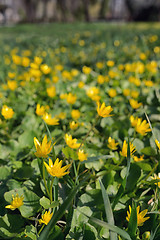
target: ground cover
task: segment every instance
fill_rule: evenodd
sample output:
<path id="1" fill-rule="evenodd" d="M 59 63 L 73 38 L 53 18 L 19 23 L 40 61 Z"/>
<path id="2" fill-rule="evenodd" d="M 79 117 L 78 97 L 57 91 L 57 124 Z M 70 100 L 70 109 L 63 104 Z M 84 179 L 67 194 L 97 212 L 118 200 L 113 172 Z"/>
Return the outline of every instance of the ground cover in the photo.
<path id="1" fill-rule="evenodd" d="M 0 65 L 0 101 L 1 105 L 0 128 L 0 198 L 1 202 L 0 215 L 0 239 L 69 239 L 143 239 L 158 240 L 160 236 L 159 221 L 159 191 L 160 167 L 159 163 L 160 139 L 160 90 L 160 76 L 159 72 L 160 62 L 160 45 L 159 26 L 155 24 L 118 24 L 95 23 L 91 24 L 76 23 L 70 24 L 22 25 L 14 27 L 0 28 L 0 42 L 1 46 Z"/>

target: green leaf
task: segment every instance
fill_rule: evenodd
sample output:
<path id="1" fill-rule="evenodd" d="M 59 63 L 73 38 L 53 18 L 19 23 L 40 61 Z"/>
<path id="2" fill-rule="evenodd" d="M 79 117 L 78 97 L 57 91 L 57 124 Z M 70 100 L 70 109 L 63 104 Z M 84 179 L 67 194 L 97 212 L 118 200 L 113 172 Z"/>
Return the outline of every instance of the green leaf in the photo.
<path id="1" fill-rule="evenodd" d="M 4 180 L 8 178 L 11 173 L 11 169 L 9 167 L 5 166 L 1 166 L 0 169 L 0 180 Z"/>
<path id="2" fill-rule="evenodd" d="M 139 166 L 142 170 L 150 172 L 148 171 L 152 171 L 152 168 L 150 164 L 142 162 L 136 162 L 135 164 Z"/>
<path id="3" fill-rule="evenodd" d="M 131 214 L 129 219 L 128 228 L 128 232 L 133 240 L 136 240 L 136 236 L 137 224 L 137 208 L 136 203 L 132 202 Z"/>
<path id="4" fill-rule="evenodd" d="M 26 130 L 28 131 L 23 131 L 25 132 L 21 134 L 18 139 L 19 144 L 21 148 L 28 147 L 26 146 L 32 147 L 33 145 L 33 140 L 35 135 L 36 135 L 34 131 L 32 131 Z"/>
<path id="5" fill-rule="evenodd" d="M 0 235 L 2 238 L 0 239 L 12 238 L 17 236 L 19 232 L 23 231 L 22 230 L 22 228 L 24 224 L 24 220 L 21 216 L 16 214 L 16 215 L 5 214 L 3 217 L 0 217 Z"/>
<path id="6" fill-rule="evenodd" d="M 142 149 L 141 152 L 142 153 L 148 156 L 155 156 L 156 154 L 156 152 L 154 148 L 150 147 L 146 147 Z"/>
<path id="7" fill-rule="evenodd" d="M 135 187 L 139 178 L 141 175 L 141 169 L 138 165 L 134 164 L 131 164 L 129 174 L 127 179 L 126 188 L 128 190 L 131 192 Z"/>
<path id="8" fill-rule="evenodd" d="M 32 225 L 28 226 L 26 226 L 25 231 L 24 230 L 25 235 L 29 237 L 29 238 L 33 240 L 37 240 L 36 233 L 36 228 Z"/>
<path id="9" fill-rule="evenodd" d="M 43 208 L 48 209 L 49 209 L 50 204 L 50 200 L 44 196 L 40 199 L 40 204 Z"/>
<path id="10" fill-rule="evenodd" d="M 69 159 L 77 160 L 78 158 L 77 153 L 72 149 L 68 147 L 66 147 L 62 149 L 62 151 L 66 158 Z"/>
<path id="11" fill-rule="evenodd" d="M 57 201 L 52 201 L 52 203 L 50 203 L 50 200 L 44 196 L 40 199 L 40 204 L 42 207 L 46 209 L 53 208 L 57 207 L 59 204 L 59 202 Z"/>
<path id="12" fill-rule="evenodd" d="M 87 160 L 81 162 L 81 164 L 92 162 L 96 161 L 100 159 L 109 159 L 113 157 L 109 155 L 102 155 L 102 156 L 88 157 Z"/>
<path id="13" fill-rule="evenodd" d="M 102 193 L 104 204 L 106 215 L 106 216 L 108 223 L 114 225 L 114 218 L 110 202 L 108 195 L 101 180 L 99 180 L 102 192 Z M 110 239 L 112 240 L 116 240 L 117 238 L 117 234 L 116 234 L 112 232 L 110 232 Z"/>

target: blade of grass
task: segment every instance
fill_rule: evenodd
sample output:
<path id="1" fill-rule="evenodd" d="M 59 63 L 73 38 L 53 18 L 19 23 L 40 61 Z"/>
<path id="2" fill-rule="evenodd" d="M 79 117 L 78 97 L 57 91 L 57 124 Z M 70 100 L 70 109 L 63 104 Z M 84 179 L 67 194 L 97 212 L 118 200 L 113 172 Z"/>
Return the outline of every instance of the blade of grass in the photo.
<path id="1" fill-rule="evenodd" d="M 114 225 L 114 218 L 110 202 L 108 195 L 103 184 L 101 180 L 99 180 L 101 188 L 103 199 L 106 216 L 106 220 L 107 218 L 108 223 Z M 113 232 L 110 232 L 110 240 L 117 240 L 117 234 Z"/>
<path id="2" fill-rule="evenodd" d="M 86 181 L 90 178 L 89 177 L 88 175 L 83 181 L 81 181 L 79 185 L 74 188 L 73 189 L 69 194 L 67 198 L 58 210 L 52 217 L 49 223 L 45 228 L 38 239 L 39 240 L 47 240 L 48 237 L 51 230 L 52 229 L 53 229 L 59 219 L 61 219 L 61 218 L 65 212 L 66 208 L 67 210 L 68 208 L 72 202 L 72 201 L 74 198 L 78 190 L 84 183 Z"/>
<path id="3" fill-rule="evenodd" d="M 151 230 L 151 233 L 150 240 L 154 240 L 156 232 L 157 232 L 159 225 L 158 225 L 153 233 Z"/>

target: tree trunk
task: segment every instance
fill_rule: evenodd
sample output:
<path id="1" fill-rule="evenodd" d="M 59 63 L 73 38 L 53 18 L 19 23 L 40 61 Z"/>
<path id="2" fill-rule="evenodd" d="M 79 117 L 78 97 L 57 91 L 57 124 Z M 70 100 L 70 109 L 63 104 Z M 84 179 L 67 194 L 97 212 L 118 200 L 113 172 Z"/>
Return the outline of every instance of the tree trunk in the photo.
<path id="1" fill-rule="evenodd" d="M 82 0 L 83 5 L 84 9 L 85 20 L 88 22 L 90 21 L 89 8 L 89 0 Z"/>

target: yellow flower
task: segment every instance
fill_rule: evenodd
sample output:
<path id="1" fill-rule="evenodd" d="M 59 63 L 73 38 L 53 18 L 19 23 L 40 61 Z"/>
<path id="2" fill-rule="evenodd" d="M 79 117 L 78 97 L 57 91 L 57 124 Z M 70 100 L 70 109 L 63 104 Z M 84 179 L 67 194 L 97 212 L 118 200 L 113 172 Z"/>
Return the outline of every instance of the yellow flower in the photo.
<path id="1" fill-rule="evenodd" d="M 142 226 L 144 222 L 150 218 L 151 217 L 145 217 L 146 213 L 147 215 L 148 210 L 146 209 L 141 212 L 140 211 L 140 207 L 139 205 L 136 209 L 137 213 L 137 224 L 138 226 Z M 129 207 L 129 211 L 127 211 L 127 215 L 126 219 L 129 223 L 130 215 L 131 217 L 131 212 L 132 210 L 130 204 Z"/>
<path id="2" fill-rule="evenodd" d="M 98 104 L 97 111 L 98 115 L 102 117 L 107 117 L 111 116 L 110 113 L 113 109 L 112 108 L 111 106 L 107 106 L 106 108 L 104 101 L 100 107 L 100 103 L 98 101 L 97 106 Z"/>
<path id="3" fill-rule="evenodd" d="M 53 211 L 51 214 L 49 210 L 48 212 L 46 211 L 41 217 L 41 219 L 39 221 L 40 224 L 44 223 L 46 226 L 48 224 L 52 217 L 53 213 Z"/>
<path id="4" fill-rule="evenodd" d="M 53 176 L 54 177 L 60 178 L 67 174 L 69 174 L 69 171 L 66 172 L 66 171 L 70 166 L 70 164 L 66 165 L 67 166 L 62 167 L 62 159 L 60 162 L 58 157 L 53 165 L 53 163 L 51 159 L 49 159 L 49 165 L 44 162 L 46 168 L 49 174 Z"/>
<path id="5" fill-rule="evenodd" d="M 8 80 L 7 83 L 9 89 L 13 91 L 17 88 L 17 82 L 13 80 L 11 81 L 12 80 Z"/>
<path id="6" fill-rule="evenodd" d="M 62 119 L 62 120 L 66 118 L 66 113 L 64 112 L 62 112 L 57 115 L 56 116 L 57 118 Z"/>
<path id="7" fill-rule="evenodd" d="M 120 144 L 118 143 L 116 143 L 115 140 L 110 137 L 108 139 L 108 145 L 107 145 L 110 149 L 115 150 L 119 147 L 116 146 Z"/>
<path id="8" fill-rule="evenodd" d="M 83 88 L 85 84 L 83 81 L 80 81 L 78 84 L 79 89 L 80 88 Z"/>
<path id="9" fill-rule="evenodd" d="M 51 142 L 50 140 L 47 144 L 47 135 L 45 135 L 43 139 L 42 144 L 40 143 L 36 137 L 34 137 L 34 142 L 36 149 L 35 155 L 38 157 L 40 157 L 47 158 L 49 153 L 50 153 L 52 149 Z"/>
<path id="10" fill-rule="evenodd" d="M 14 113 L 13 109 L 8 107 L 7 105 L 3 105 L 1 112 L 1 113 L 5 119 L 11 119 L 12 118 Z"/>
<path id="11" fill-rule="evenodd" d="M 87 160 L 87 158 L 88 154 L 84 152 L 84 150 L 79 149 L 78 152 L 78 159 L 81 161 Z"/>
<path id="12" fill-rule="evenodd" d="M 133 156 L 133 158 L 135 162 L 139 162 L 144 160 L 144 155 L 143 155 L 138 158 L 137 156 Z"/>
<path id="13" fill-rule="evenodd" d="M 67 99 L 67 95 L 68 97 L 67 93 L 63 94 L 64 93 L 60 94 L 60 99 Z"/>
<path id="14" fill-rule="evenodd" d="M 130 118 L 130 120 L 132 127 L 135 127 L 137 124 L 139 118 L 141 121 L 141 118 L 136 117 L 135 119 L 133 115 L 131 115 Z"/>
<path id="15" fill-rule="evenodd" d="M 21 63 L 21 57 L 17 55 L 13 55 L 12 58 L 13 62 L 17 65 L 20 65 Z"/>
<path id="16" fill-rule="evenodd" d="M 136 98 L 138 98 L 139 94 L 139 92 L 135 90 L 131 91 L 131 97 Z"/>
<path id="17" fill-rule="evenodd" d="M 36 114 L 39 116 L 40 116 L 44 115 L 45 111 L 45 107 L 44 106 L 40 106 L 40 104 L 37 104 L 36 110 Z"/>
<path id="18" fill-rule="evenodd" d="M 97 62 L 96 65 L 97 68 L 102 69 L 104 67 L 104 63 L 102 62 Z"/>
<path id="19" fill-rule="evenodd" d="M 135 125 L 135 130 L 143 136 L 147 134 L 147 132 L 150 132 L 151 130 L 149 127 L 149 123 L 145 122 L 147 121 L 145 119 L 142 123 L 141 119 L 138 119 L 136 126 Z"/>
<path id="20" fill-rule="evenodd" d="M 156 138 L 155 142 L 156 144 L 160 151 L 160 143 Z"/>
<path id="21" fill-rule="evenodd" d="M 30 59 L 26 57 L 22 57 L 22 64 L 21 62 L 22 66 L 27 67 L 28 67 L 30 63 Z"/>
<path id="22" fill-rule="evenodd" d="M 56 83 L 59 81 L 59 77 L 57 76 L 53 76 L 52 79 L 53 82 Z"/>
<path id="23" fill-rule="evenodd" d="M 52 118 L 51 115 L 52 114 L 45 113 L 42 118 L 43 118 L 44 121 L 49 125 L 59 125 L 59 119 L 55 118 L 56 117 Z"/>
<path id="24" fill-rule="evenodd" d="M 78 123 L 75 123 L 75 121 L 73 121 L 69 123 L 70 127 L 70 129 L 74 130 L 78 127 Z"/>
<path id="25" fill-rule="evenodd" d="M 117 94 L 116 90 L 111 88 L 108 93 L 111 98 L 112 96 L 112 98 L 116 96 Z"/>
<path id="26" fill-rule="evenodd" d="M 74 104 L 77 98 L 75 94 L 74 96 L 72 93 L 69 93 L 67 96 L 67 103 L 72 104 Z"/>
<path id="27" fill-rule="evenodd" d="M 98 75 L 97 80 L 97 81 L 99 84 L 103 84 L 105 81 L 105 77 L 102 75 Z"/>
<path id="28" fill-rule="evenodd" d="M 38 65 L 40 65 L 42 63 L 43 59 L 37 56 L 34 57 L 34 62 Z"/>
<path id="29" fill-rule="evenodd" d="M 122 150 L 120 153 L 123 157 L 127 157 L 127 151 L 128 145 L 126 141 L 127 140 L 124 140 Z M 132 156 L 136 150 L 135 149 L 134 145 L 130 142 L 129 145 L 130 143 L 130 155 Z"/>
<path id="30" fill-rule="evenodd" d="M 79 148 L 81 144 L 79 143 L 77 143 L 77 139 L 76 138 L 72 139 L 72 136 L 67 134 L 65 134 L 65 139 L 66 143 L 69 147 L 74 149 Z"/>
<path id="31" fill-rule="evenodd" d="M 82 70 L 84 74 L 88 74 L 87 75 L 91 73 L 92 69 L 90 67 L 84 66 L 83 66 Z"/>
<path id="32" fill-rule="evenodd" d="M 123 90 L 123 95 L 125 96 L 129 96 L 130 94 L 130 89 L 127 88 Z"/>
<path id="33" fill-rule="evenodd" d="M 23 205 L 23 201 L 24 197 L 22 195 L 20 198 L 17 192 L 16 196 L 12 195 L 12 199 L 13 199 L 11 203 L 11 205 L 8 205 L 4 208 L 10 208 L 8 209 L 15 210 L 17 208 L 21 207 Z"/>
<path id="34" fill-rule="evenodd" d="M 158 180 L 159 181 L 153 184 L 158 185 L 158 188 L 160 188 L 160 173 L 158 173 L 158 177 L 155 173 L 154 176 L 155 177 L 150 177 L 154 180 Z"/>
<path id="35" fill-rule="evenodd" d="M 96 87 L 90 87 L 87 91 L 86 93 L 88 97 L 89 97 L 94 101 L 99 101 L 100 100 L 100 96 L 98 96 L 99 92 L 99 89 Z"/>
<path id="36" fill-rule="evenodd" d="M 48 96 L 52 98 L 55 97 L 56 93 L 56 89 L 53 85 L 52 87 L 47 88 L 47 92 Z"/>
<path id="37" fill-rule="evenodd" d="M 46 64 L 42 64 L 41 67 L 41 71 L 45 74 L 49 74 L 51 72 L 51 68 Z"/>
<path id="38" fill-rule="evenodd" d="M 15 72 L 8 72 L 8 77 L 12 79 L 15 78 L 16 75 Z"/>
<path id="39" fill-rule="evenodd" d="M 109 60 L 108 60 L 106 64 L 108 65 L 106 66 L 113 67 L 115 63 L 113 62 L 115 61 Z"/>
<path id="40" fill-rule="evenodd" d="M 132 108 L 136 109 L 139 108 L 142 104 L 143 103 L 138 103 L 136 100 L 132 99 L 129 100 L 129 101 Z"/>
<path id="41" fill-rule="evenodd" d="M 80 115 L 80 111 L 78 110 L 73 109 L 71 113 L 72 118 L 77 120 L 78 118 L 79 120 Z"/>

